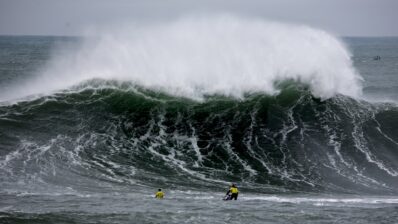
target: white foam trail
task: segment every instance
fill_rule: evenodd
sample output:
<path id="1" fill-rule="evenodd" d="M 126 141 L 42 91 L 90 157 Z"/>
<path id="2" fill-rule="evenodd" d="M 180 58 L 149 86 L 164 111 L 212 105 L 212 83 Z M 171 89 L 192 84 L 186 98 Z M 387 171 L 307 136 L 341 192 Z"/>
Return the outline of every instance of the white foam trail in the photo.
<path id="1" fill-rule="evenodd" d="M 273 195 L 271 196 L 247 196 L 240 200 L 261 200 L 274 202 L 285 203 L 293 203 L 297 204 L 304 203 L 316 203 L 316 205 L 321 205 L 318 203 L 328 203 L 351 204 L 398 204 L 398 198 L 384 197 L 364 197 L 358 198 L 360 197 L 344 198 L 334 198 L 302 197 L 286 197 Z"/>
<path id="2" fill-rule="evenodd" d="M 326 32 L 304 26 L 290 25 L 260 20 L 247 19 L 230 16 L 214 16 L 212 17 L 190 17 L 167 23 L 133 28 L 125 27 L 111 31 L 94 33 L 98 37 L 95 42 L 89 38 L 80 50 L 69 55 L 60 55 L 54 58 L 40 76 L 3 94 L 0 100 L 9 100 L 33 94 L 40 94 L 68 88 L 85 80 L 96 78 L 110 80 L 129 81 L 136 85 L 167 92 L 174 95 L 200 99 L 207 94 L 220 94 L 242 98 L 244 93 L 259 92 L 270 94 L 278 94 L 276 82 L 291 80 L 307 84 L 316 97 L 329 98 L 337 94 L 342 94 L 354 97 L 361 95 L 361 77 L 352 66 L 351 55 L 339 40 Z"/>

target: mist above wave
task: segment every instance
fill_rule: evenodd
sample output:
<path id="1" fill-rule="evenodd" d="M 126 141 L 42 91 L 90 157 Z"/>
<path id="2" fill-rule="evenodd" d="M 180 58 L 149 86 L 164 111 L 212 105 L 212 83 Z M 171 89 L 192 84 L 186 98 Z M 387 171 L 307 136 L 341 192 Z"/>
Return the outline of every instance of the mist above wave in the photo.
<path id="1" fill-rule="evenodd" d="M 96 31 L 95 38 L 86 38 L 82 47 L 72 53 L 55 56 L 41 74 L 19 89 L 13 91 L 13 97 L 24 95 L 41 93 L 68 88 L 89 79 L 100 79 L 122 81 L 128 81 L 145 88 L 162 91 L 174 95 L 200 99 L 204 95 L 219 94 L 241 98 L 245 93 L 256 92 L 263 92 L 270 95 L 279 93 L 277 82 L 291 80 L 308 85 L 314 96 L 325 99 L 340 94 L 357 97 L 361 94 L 361 78 L 352 65 L 350 53 L 338 39 L 323 31 L 307 27 L 229 16 L 215 16 L 213 17 L 189 17 L 170 22 L 141 26 L 124 26 L 120 28 L 104 31 Z"/>

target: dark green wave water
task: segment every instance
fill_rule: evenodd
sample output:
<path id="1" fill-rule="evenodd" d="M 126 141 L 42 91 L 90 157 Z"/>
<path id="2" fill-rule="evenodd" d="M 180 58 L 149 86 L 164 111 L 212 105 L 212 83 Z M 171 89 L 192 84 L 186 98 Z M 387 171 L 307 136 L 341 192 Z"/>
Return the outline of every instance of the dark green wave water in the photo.
<path id="1" fill-rule="evenodd" d="M 146 187 L 166 186 L 172 189 L 217 189 L 233 181 L 249 192 L 339 192 L 396 193 L 397 183 L 398 136 L 396 132 L 398 122 L 398 108 L 391 104 L 372 104 L 340 96 L 324 101 L 314 98 L 305 87 L 289 82 L 278 96 L 255 94 L 247 95 L 245 99 L 237 99 L 219 96 L 209 96 L 203 102 L 199 102 L 142 89 L 129 83 L 118 83 L 93 80 L 65 92 L 0 107 L 0 142 L 2 161 L 0 168 L 1 181 L 6 188 L 27 188 L 26 182 L 31 183 L 28 188 L 39 188 L 47 184 L 77 188 L 101 188 L 97 183 L 104 183 L 105 188 L 112 185 Z"/>

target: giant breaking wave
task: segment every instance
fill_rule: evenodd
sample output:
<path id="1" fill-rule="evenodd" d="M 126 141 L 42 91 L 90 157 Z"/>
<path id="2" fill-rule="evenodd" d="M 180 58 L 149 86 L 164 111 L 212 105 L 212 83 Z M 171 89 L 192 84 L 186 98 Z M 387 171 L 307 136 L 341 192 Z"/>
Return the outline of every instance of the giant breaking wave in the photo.
<path id="1" fill-rule="evenodd" d="M 237 182 L 245 191 L 264 192 L 306 191 L 311 192 L 370 192 L 396 193 L 398 172 L 397 161 L 398 137 L 396 133 L 398 115 L 397 106 L 387 104 L 375 105 L 356 99 L 361 94 L 360 77 L 352 66 L 349 53 L 340 41 L 325 32 L 304 27 L 229 17 L 210 18 L 190 18 L 167 24 L 109 32 L 97 39 L 88 38 L 77 52 L 56 56 L 41 74 L 30 80 L 20 90 L 16 87 L 3 96 L 4 101 L 35 94 L 40 97 L 13 104 L 5 104 L 0 107 L 0 134 L 1 142 L 0 178 L 3 188 L 10 190 L 19 189 L 36 192 L 61 191 L 65 189 L 98 189 L 113 190 L 117 187 L 149 187 L 165 186 L 176 189 L 219 189 L 231 182 Z"/>

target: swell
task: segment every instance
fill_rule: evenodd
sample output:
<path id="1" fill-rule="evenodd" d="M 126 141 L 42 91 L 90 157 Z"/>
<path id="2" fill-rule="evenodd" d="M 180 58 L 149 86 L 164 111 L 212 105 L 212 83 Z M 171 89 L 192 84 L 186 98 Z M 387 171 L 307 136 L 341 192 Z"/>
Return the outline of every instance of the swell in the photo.
<path id="1" fill-rule="evenodd" d="M 108 188 L 132 186 L 167 186 L 171 188 L 217 188 L 233 181 L 250 191 L 263 192 L 303 191 L 314 192 L 334 191 L 340 192 L 396 193 L 398 172 L 397 161 L 398 136 L 395 131 L 398 118 L 398 108 L 390 104 L 372 104 L 340 95 L 324 101 L 313 97 L 308 87 L 293 82 L 281 84 L 282 91 L 276 96 L 252 93 L 240 100 L 223 96 L 211 95 L 201 102 L 173 96 L 124 83 L 95 80 L 66 91 L 28 101 L 0 107 L 1 159 L 0 163 L 1 181 L 5 189 L 48 189 L 50 184 L 53 191 L 69 186 L 75 188 L 104 190 Z"/>

